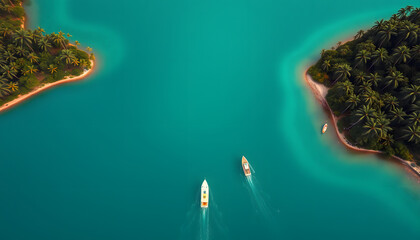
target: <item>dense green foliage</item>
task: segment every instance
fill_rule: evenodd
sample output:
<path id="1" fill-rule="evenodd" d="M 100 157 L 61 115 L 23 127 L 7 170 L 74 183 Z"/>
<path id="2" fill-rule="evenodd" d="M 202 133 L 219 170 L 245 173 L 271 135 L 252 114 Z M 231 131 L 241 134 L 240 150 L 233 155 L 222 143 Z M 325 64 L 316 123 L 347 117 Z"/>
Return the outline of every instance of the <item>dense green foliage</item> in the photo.
<path id="1" fill-rule="evenodd" d="M 315 80 L 324 84 L 330 88 L 327 95 L 327 101 L 335 115 L 339 117 L 339 124 L 349 140 L 354 144 L 361 147 L 372 149 L 381 150 L 391 155 L 397 155 L 406 159 L 412 159 L 420 147 L 420 8 L 406 7 L 401 9 L 388 20 L 377 21 L 373 27 L 366 31 L 360 30 L 352 41 L 338 45 L 330 50 L 322 50 L 321 59 L 307 71 Z"/>
<path id="2" fill-rule="evenodd" d="M 40 27 L 34 30 L 22 29 L 23 18 L 25 14 L 21 5 L 23 0 L 0 0 L 0 105 L 1 105 L 15 98 L 20 94 L 26 93 L 39 86 L 44 83 L 60 80 L 67 76 L 73 76 L 82 74 L 84 70 L 92 68 L 90 60 L 94 58 L 93 54 L 89 54 L 83 51 L 78 49 L 79 43 L 77 40 L 74 45 L 70 44 L 68 39 L 72 35 L 61 32 L 48 34 Z M 88 47 L 88 51 L 92 50 Z"/>

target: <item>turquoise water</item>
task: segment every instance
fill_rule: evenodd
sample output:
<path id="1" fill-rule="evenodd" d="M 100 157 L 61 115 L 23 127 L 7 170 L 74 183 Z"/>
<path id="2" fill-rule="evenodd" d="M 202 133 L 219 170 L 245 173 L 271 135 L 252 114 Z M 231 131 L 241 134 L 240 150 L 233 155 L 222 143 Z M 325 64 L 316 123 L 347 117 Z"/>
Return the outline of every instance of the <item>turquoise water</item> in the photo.
<path id="1" fill-rule="evenodd" d="M 113 1 L 51 0 L 34 0 L 29 9 L 30 27 L 42 26 L 47 32 L 58 31 L 70 32 L 75 40 L 93 48 L 99 60 L 96 72 L 85 81 L 64 85 L 43 93 L 9 111 L 0 114 L 1 141 L 0 178 L 0 239 L 7 239 L 315 239 L 418 239 L 420 232 L 420 188 L 401 168 L 370 155 L 356 155 L 346 151 L 337 141 L 332 131 L 320 137 L 319 130 L 326 117 L 304 85 L 302 73 L 309 64 L 318 58 L 320 50 L 353 35 L 358 29 L 369 27 L 375 20 L 389 16 L 400 8 L 415 1 L 321 1 L 122 1 L 118 7 Z M 205 177 L 210 185 L 210 208 L 205 212 L 199 208 L 199 188 Z M 251 179 L 244 178 L 240 164 L 242 154 L 247 157 L 255 171 Z"/>

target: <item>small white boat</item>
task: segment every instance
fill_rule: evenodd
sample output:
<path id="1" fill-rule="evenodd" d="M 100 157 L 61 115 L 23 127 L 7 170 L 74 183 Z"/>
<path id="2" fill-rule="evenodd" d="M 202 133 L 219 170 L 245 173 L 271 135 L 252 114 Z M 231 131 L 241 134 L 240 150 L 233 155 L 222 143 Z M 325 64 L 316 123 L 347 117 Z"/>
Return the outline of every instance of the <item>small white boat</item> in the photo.
<path id="1" fill-rule="evenodd" d="M 206 208 L 208 207 L 209 197 L 209 188 L 206 180 L 204 180 L 201 186 L 201 208 Z"/>
<path id="2" fill-rule="evenodd" d="M 245 176 L 250 176 L 251 174 L 250 168 L 249 164 L 247 160 L 243 155 L 242 157 L 242 165 L 244 172 Z"/>
<path id="3" fill-rule="evenodd" d="M 329 124 L 325 123 L 322 128 L 322 134 L 323 134 L 327 131 L 328 125 Z"/>

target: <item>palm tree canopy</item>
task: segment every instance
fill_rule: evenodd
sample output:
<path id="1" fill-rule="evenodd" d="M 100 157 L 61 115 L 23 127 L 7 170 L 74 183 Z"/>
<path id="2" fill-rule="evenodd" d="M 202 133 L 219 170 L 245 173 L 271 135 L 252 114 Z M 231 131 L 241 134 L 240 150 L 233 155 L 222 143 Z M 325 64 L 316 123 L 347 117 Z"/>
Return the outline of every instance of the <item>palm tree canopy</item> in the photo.
<path id="1" fill-rule="evenodd" d="M 394 54 L 392 56 L 394 59 L 395 64 L 396 64 L 402 61 L 404 63 L 406 63 L 408 59 L 412 58 L 411 57 L 410 53 L 410 49 L 406 46 L 399 46 L 394 50 Z"/>

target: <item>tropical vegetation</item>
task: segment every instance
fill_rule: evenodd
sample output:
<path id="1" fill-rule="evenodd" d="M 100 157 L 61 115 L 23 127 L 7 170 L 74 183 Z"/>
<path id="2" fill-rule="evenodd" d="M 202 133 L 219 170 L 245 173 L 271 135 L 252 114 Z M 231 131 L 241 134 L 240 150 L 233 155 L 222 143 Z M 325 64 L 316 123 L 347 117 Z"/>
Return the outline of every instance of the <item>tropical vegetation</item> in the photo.
<path id="1" fill-rule="evenodd" d="M 329 50 L 323 50 L 319 61 L 307 71 L 314 80 L 326 85 L 329 89 L 326 99 L 338 120 L 338 127 L 352 144 L 363 148 L 379 150 L 391 155 L 396 155 L 405 159 L 419 159 L 420 139 L 420 8 L 409 6 L 401 9 L 388 20 L 377 21 L 373 27 L 367 31 L 359 30 L 353 40 L 336 46 Z"/>
<path id="2" fill-rule="evenodd" d="M 60 80 L 68 76 L 76 76 L 91 68 L 91 61 L 94 57 L 93 53 L 89 53 L 92 48 L 87 48 L 88 52 L 79 49 L 80 42 L 76 41 L 71 45 L 69 41 L 70 35 L 62 32 L 46 34 L 44 30 L 39 27 L 33 30 L 23 28 L 25 12 L 22 6 L 22 0 L 0 0 L 0 106 L 23 94 L 27 93 L 43 84 Z"/>

